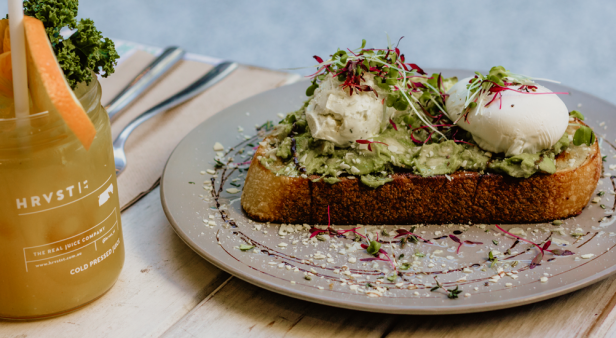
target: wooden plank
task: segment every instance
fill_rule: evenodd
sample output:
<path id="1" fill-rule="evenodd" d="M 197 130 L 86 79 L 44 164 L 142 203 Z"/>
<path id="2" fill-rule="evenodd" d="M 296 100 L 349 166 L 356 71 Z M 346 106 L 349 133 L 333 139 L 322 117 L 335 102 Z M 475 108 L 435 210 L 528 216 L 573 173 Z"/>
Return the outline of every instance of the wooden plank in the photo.
<path id="1" fill-rule="evenodd" d="M 398 316 L 375 314 L 341 309 L 295 299 L 274 293 L 249 284 L 237 278 L 233 278 L 217 292 L 200 303 L 197 307 L 161 337 L 165 338 L 178 337 L 284 337 L 380 337 Z"/>
<path id="2" fill-rule="evenodd" d="M 193 308 L 228 278 L 227 274 L 216 268 L 197 255 L 177 237 L 168 222 L 162 210 L 158 188 L 122 214 L 123 227 L 126 250 L 126 260 L 125 265 L 117 283 L 104 297 L 81 310 L 68 315 L 43 321 L 29 322 L 0 322 L 0 337 L 158 337 Z"/>
<path id="3" fill-rule="evenodd" d="M 616 337 L 616 293 L 611 298 L 599 317 L 596 322 L 591 329 L 588 336 L 591 337 Z"/>
<path id="4" fill-rule="evenodd" d="M 516 308 L 475 314 L 419 317 L 412 320 L 402 320 L 392 329 L 388 337 L 420 337 L 424 338 L 440 337 L 444 338 L 463 337 L 493 337 L 497 336 L 508 337 L 583 337 L 588 336 L 593 326 L 616 291 L 616 277 L 613 277 L 573 293 L 545 301 Z"/>
<path id="5" fill-rule="evenodd" d="M 504 310 L 463 315 L 417 316 L 374 314 L 335 308 L 294 299 L 261 289 L 235 278 L 213 295 L 204 301 L 162 336 L 166 338 L 189 336 L 202 337 L 212 333 L 227 336 L 248 335 L 252 337 L 294 336 L 301 337 L 357 336 L 418 337 L 542 337 L 579 337 L 588 335 L 601 312 L 610 301 L 611 297 L 616 291 L 615 277 L 574 293 L 535 304 Z"/>

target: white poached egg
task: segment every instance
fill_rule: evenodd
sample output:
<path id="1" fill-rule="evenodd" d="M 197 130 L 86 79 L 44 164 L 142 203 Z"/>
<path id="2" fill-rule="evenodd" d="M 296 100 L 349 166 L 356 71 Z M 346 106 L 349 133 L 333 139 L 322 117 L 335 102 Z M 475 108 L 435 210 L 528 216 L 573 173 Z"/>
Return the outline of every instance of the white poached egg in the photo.
<path id="1" fill-rule="evenodd" d="M 357 140 L 375 137 L 379 134 L 382 124 L 387 121 L 395 112 L 394 108 L 384 106 L 382 102 L 384 95 L 377 97 L 373 91 L 355 92 L 349 96 L 349 89 L 343 90 L 340 86 L 340 82 L 329 74 L 320 84 L 316 90 L 306 109 L 306 118 L 313 138 L 330 141 L 339 147 L 348 147 Z M 374 75 L 365 73 L 363 83 L 379 91 L 373 80 Z"/>
<path id="2" fill-rule="evenodd" d="M 488 95 L 487 100 L 470 110 L 467 123 L 463 118 L 458 121 L 457 125 L 471 133 L 475 142 L 483 149 L 495 153 L 503 153 L 507 156 L 518 155 L 522 153 L 536 153 L 551 147 L 556 144 L 565 132 L 569 121 L 569 114 L 566 106 L 560 98 L 546 87 L 534 83 L 537 88 L 534 92 L 526 93 L 517 92 L 520 85 L 508 87 L 515 90 L 502 90 L 502 101 L 498 97 L 486 107 L 485 105 L 492 99 L 493 94 Z M 468 91 L 467 86 L 472 78 L 469 77 L 458 82 L 448 92 L 449 96 L 446 100 L 447 115 L 452 121 L 456 121 L 464 111 L 464 106 Z"/>

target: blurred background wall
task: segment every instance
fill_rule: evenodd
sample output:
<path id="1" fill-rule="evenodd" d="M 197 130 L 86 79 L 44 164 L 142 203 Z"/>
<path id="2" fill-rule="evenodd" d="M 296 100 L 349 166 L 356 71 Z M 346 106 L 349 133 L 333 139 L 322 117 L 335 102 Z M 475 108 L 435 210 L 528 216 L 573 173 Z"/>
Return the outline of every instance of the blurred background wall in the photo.
<path id="1" fill-rule="evenodd" d="M 399 47 L 409 60 L 423 67 L 463 68 L 484 71 L 495 65 L 502 65 L 515 72 L 537 77 L 553 79 L 616 103 L 612 82 L 616 73 L 616 1 L 574 1 L 568 0 L 536 1 L 465 1 L 459 0 L 427 1 L 387 1 L 359 0 L 351 1 L 317 0 L 306 1 L 272 0 L 264 1 L 234 0 L 81 0 L 79 16 L 92 18 L 105 36 L 156 46 L 179 45 L 191 52 L 276 69 L 310 66 L 314 64 L 313 55 L 327 56 L 339 48 L 358 48 L 363 37 L 370 47 L 386 46 L 386 32 L 394 42 L 404 35 Z M 6 13 L 6 2 L 1 2 L 0 10 Z M 311 69 L 293 70 L 306 75 Z"/>

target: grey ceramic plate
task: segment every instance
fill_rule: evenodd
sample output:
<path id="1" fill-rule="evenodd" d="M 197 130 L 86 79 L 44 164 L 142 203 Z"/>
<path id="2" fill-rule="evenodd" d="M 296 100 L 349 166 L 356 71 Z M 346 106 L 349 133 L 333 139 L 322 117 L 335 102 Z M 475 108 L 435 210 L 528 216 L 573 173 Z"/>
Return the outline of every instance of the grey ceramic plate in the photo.
<path id="1" fill-rule="evenodd" d="M 616 244 L 613 185 L 609 171 L 616 172 L 615 150 L 607 141 L 614 141 L 615 135 L 612 130 L 616 107 L 591 95 L 559 85 L 549 84 L 552 91 L 570 91 L 570 95 L 560 95 L 570 110 L 578 109 L 587 116 L 586 121 L 600 137 L 602 153 L 607 156 L 605 174 L 600 180 L 597 191 L 606 191 L 599 203 L 588 205 L 580 216 L 565 220 L 561 226 L 542 224 L 506 225 L 506 229 L 521 228 L 532 241 L 540 243 L 550 237 L 554 241 L 551 248 L 570 249 L 575 255 L 562 257 L 546 254 L 541 265 L 532 270 L 527 267 L 538 251 L 531 245 L 523 242 L 514 245 L 516 239 L 503 234 L 492 225 L 428 225 L 417 230 L 422 237 L 433 239 L 435 244 L 408 244 L 402 249 L 399 243 L 382 245 L 390 255 L 406 255 L 398 262 L 409 267 L 392 281 L 388 280 L 392 269 L 389 262 L 360 260 L 371 257 L 364 250 L 356 247 L 350 238 L 324 237 L 325 241 L 308 240 L 308 230 L 302 226 L 285 227 L 282 233 L 278 224 L 262 224 L 249 220 L 241 210 L 239 193 L 232 194 L 233 189 L 241 190 L 245 171 L 216 169 L 216 176 L 206 172 L 215 168 L 213 145 L 218 142 L 225 146 L 224 158 L 233 157 L 233 163 L 249 162 L 252 147 L 257 144 L 254 125 L 261 125 L 268 120 L 279 121 L 280 115 L 298 109 L 305 99 L 306 82 L 275 89 L 253 97 L 227 108 L 195 128 L 178 146 L 169 159 L 161 183 L 162 202 L 165 212 L 176 232 L 193 250 L 218 267 L 253 284 L 288 296 L 339 307 L 377 312 L 415 314 L 433 314 L 466 313 L 506 308 L 535 302 L 564 294 L 592 284 L 612 274 L 616 269 Z M 445 290 L 429 291 L 435 284 L 434 276 L 449 290 L 457 286 L 463 290 L 458 299 L 448 299 Z M 453 233 L 461 239 L 484 243 L 475 245 L 463 245 L 456 255 L 457 244 L 449 237 Z M 396 225 L 367 227 L 359 231 L 393 233 Z M 486 261 L 490 250 L 506 253 L 495 266 Z M 443 70 L 445 76 L 467 77 L 472 72 L 457 70 Z M 256 247 L 242 252 L 238 246 L 249 243 Z M 572 237 L 571 232 L 580 232 L 585 235 L 580 238 Z M 394 242 L 393 237 L 381 236 L 382 241 Z M 209 183 L 214 178 L 214 195 Z M 541 277 L 547 277 L 547 282 L 541 282 Z"/>

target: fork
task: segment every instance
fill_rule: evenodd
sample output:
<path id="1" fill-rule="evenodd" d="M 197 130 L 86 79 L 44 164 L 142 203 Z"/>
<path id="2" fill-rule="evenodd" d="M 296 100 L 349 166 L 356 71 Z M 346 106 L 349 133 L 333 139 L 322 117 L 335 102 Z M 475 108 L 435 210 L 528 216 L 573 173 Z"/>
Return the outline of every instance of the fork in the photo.
<path id="1" fill-rule="evenodd" d="M 119 134 L 113 143 L 114 159 L 115 163 L 116 175 L 120 175 L 125 169 L 127 165 L 127 160 L 124 148 L 127 140 L 130 135 L 139 125 L 156 115 L 183 103 L 199 94 L 214 85 L 234 71 L 238 67 L 238 63 L 226 61 L 221 63 L 197 80 L 181 91 L 162 102 L 156 105 L 143 113 L 130 122 Z"/>
<path id="2" fill-rule="evenodd" d="M 164 49 L 160 56 L 159 56 L 147 66 L 115 97 L 112 100 L 105 108 L 109 116 L 111 123 L 115 120 L 120 112 L 142 94 L 163 75 L 168 71 L 184 57 L 185 51 L 178 47 L 172 46 Z"/>

